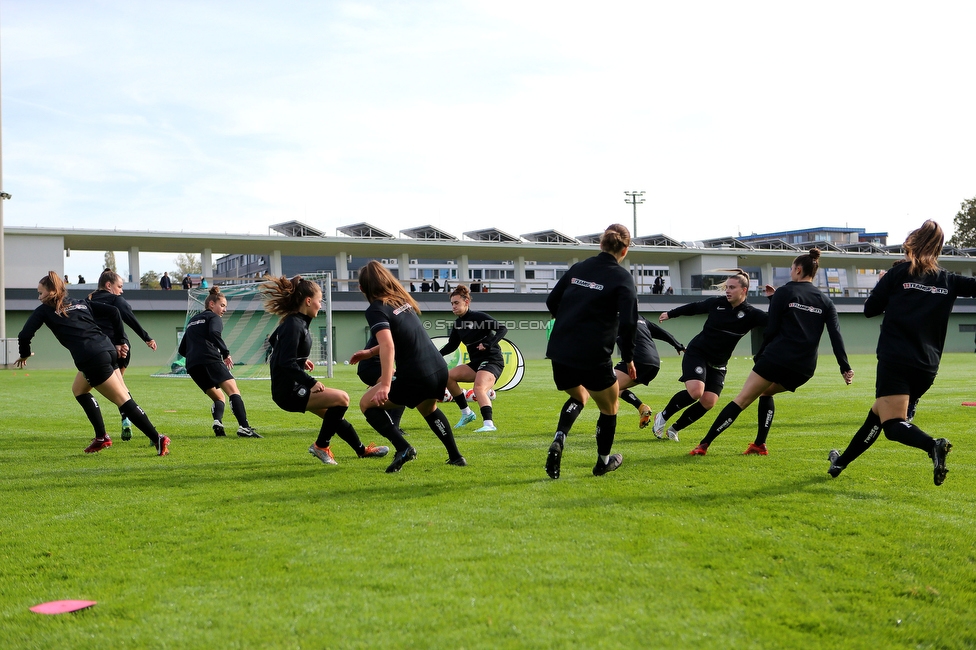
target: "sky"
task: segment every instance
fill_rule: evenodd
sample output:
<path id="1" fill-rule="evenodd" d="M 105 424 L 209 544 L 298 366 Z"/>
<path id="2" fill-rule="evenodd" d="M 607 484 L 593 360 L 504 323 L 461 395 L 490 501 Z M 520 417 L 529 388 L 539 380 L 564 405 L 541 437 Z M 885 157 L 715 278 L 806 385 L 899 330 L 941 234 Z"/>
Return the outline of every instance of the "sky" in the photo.
<path id="1" fill-rule="evenodd" d="M 334 236 L 336 227 L 365 221 L 392 232 L 429 223 L 456 235 L 491 226 L 516 235 L 554 228 L 572 236 L 599 232 L 611 223 L 634 224 L 625 191 L 645 191 L 637 212 L 637 235 L 664 234 L 682 241 L 819 226 L 845 226 L 888 232 L 892 244 L 930 217 L 949 231 L 962 201 L 976 196 L 975 40 L 976 4 L 970 0 L 917 2 L 650 1 L 585 3 L 522 0 L 399 2 L 0 0 L 0 86 L 2 97 L 2 153 L 5 225 L 267 234 L 269 225 L 297 219 Z M 65 271 L 97 276 L 103 255 L 72 253 Z M 174 255 L 143 256 L 141 270 L 174 270 Z"/>

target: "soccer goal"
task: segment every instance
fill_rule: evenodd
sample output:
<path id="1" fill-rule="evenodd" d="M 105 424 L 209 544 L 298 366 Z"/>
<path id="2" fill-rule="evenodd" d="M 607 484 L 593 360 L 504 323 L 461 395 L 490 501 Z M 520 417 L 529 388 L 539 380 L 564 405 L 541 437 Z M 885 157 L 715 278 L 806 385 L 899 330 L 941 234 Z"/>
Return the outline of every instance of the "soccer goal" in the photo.
<path id="1" fill-rule="evenodd" d="M 224 326 L 222 335 L 234 361 L 233 373 L 236 379 L 270 379 L 270 371 L 267 361 L 270 354 L 269 337 L 280 321 L 280 317 L 265 312 L 263 296 L 260 291 L 261 282 L 244 284 L 221 286 L 221 292 L 227 299 L 228 309 L 223 318 Z M 332 318 L 331 273 L 302 274 L 303 278 L 317 282 L 323 290 L 323 309 L 309 327 L 314 339 L 309 357 L 317 367 L 321 365 L 330 379 L 333 375 Z M 209 288 L 193 288 L 188 291 L 188 303 L 184 328 L 193 316 L 204 310 L 204 301 L 209 293 Z M 187 377 L 184 358 L 175 351 L 167 366 L 154 373 L 152 377 Z M 313 375 L 320 374 L 313 370 Z"/>

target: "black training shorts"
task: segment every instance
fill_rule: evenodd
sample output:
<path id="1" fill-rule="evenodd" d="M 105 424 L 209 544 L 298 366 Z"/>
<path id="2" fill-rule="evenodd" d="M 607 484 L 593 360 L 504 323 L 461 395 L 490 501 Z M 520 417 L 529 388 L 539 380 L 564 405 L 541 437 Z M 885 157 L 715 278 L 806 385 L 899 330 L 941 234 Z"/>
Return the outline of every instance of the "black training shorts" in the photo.
<path id="1" fill-rule="evenodd" d="M 898 395 L 910 395 L 909 403 L 911 404 L 925 394 L 934 382 L 937 372 L 932 372 L 889 362 L 879 361 L 877 366 L 876 389 L 876 398 Z"/>
<path id="2" fill-rule="evenodd" d="M 448 380 L 448 371 L 446 365 L 444 365 L 434 373 L 425 377 L 399 378 L 395 373 L 388 398 L 389 401 L 397 405 L 414 408 L 423 402 L 432 399 L 443 399 Z"/>
<path id="3" fill-rule="evenodd" d="M 116 350 L 110 352 L 106 351 L 97 354 L 77 366 L 79 371 L 81 372 L 90 386 L 97 387 L 109 379 L 118 367 L 118 360 Z"/>
<path id="4" fill-rule="evenodd" d="M 724 385 L 728 366 L 714 366 L 709 364 L 701 357 L 686 353 L 682 361 L 682 375 L 678 381 L 683 382 L 694 380 L 701 381 L 705 384 L 704 391 L 721 395 Z"/>
<path id="5" fill-rule="evenodd" d="M 801 386 L 807 382 L 811 377 L 781 365 L 770 362 L 761 357 L 756 360 L 753 370 L 756 374 L 768 381 L 778 384 L 790 392 L 794 392 Z"/>
<path id="6" fill-rule="evenodd" d="M 283 386 L 272 384 L 272 398 L 276 405 L 283 410 L 289 412 L 304 413 L 308 403 L 311 389 L 302 384 L 295 382 L 284 382 L 291 385 Z"/>
<path id="7" fill-rule="evenodd" d="M 635 367 L 637 372 L 637 376 L 636 383 L 647 386 L 659 374 L 660 367 L 647 364 L 639 364 L 635 363 Z M 613 368 L 627 374 L 628 369 L 626 362 L 621 361 Z"/>
<path id="8" fill-rule="evenodd" d="M 225 381 L 234 379 L 233 375 L 222 362 L 212 362 L 187 368 L 187 372 L 197 385 L 205 392 L 212 388 L 219 388 Z"/>
<path id="9" fill-rule="evenodd" d="M 609 358 L 606 363 L 595 367 L 583 368 L 577 368 L 552 361 L 552 368 L 553 378 L 558 390 L 564 391 L 581 386 L 592 392 L 597 392 L 607 389 L 617 381 L 612 362 Z"/>

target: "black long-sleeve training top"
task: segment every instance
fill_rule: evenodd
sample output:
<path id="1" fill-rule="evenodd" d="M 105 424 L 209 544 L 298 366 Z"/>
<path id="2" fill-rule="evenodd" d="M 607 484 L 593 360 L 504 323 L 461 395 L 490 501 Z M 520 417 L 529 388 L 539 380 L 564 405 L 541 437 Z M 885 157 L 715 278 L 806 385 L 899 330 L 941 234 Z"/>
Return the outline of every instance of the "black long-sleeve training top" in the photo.
<path id="1" fill-rule="evenodd" d="M 127 325 L 146 343 L 154 339 L 140 324 L 127 300 L 122 296 L 113 294 L 105 289 L 99 289 L 91 294 L 89 301 L 112 305 L 118 310 L 123 321 Z M 100 327 L 109 324 L 96 316 L 96 321 Z M 125 342 L 129 343 L 127 337 Z"/>
<path id="2" fill-rule="evenodd" d="M 457 317 L 449 333 L 449 340 L 439 351 L 442 356 L 458 349 L 460 343 L 464 343 L 472 362 L 476 363 L 493 358 L 501 358 L 502 354 L 498 343 L 507 333 L 507 327 L 486 313 L 469 309 L 463 316 Z M 484 350 L 476 349 L 479 344 L 484 345 Z"/>
<path id="3" fill-rule="evenodd" d="M 653 339 L 663 340 L 670 344 L 677 352 L 685 351 L 685 346 L 680 343 L 671 333 L 652 322 L 646 320 L 642 316 L 638 316 L 633 361 L 638 365 L 660 368 L 660 357 Z M 618 347 L 620 341 L 618 336 Z"/>
<path id="4" fill-rule="evenodd" d="M 311 351 L 312 337 L 309 328 L 312 318 L 300 313 L 293 313 L 285 317 L 269 337 L 268 341 L 271 348 L 270 363 L 272 391 L 290 391 L 295 384 L 311 389 L 318 381 L 306 372 L 305 363 Z"/>
<path id="5" fill-rule="evenodd" d="M 389 329 L 394 341 L 396 375 L 400 380 L 427 377 L 446 367 L 446 363 L 424 328 L 420 319 L 409 302 L 396 308 L 378 300 L 371 303 L 365 312 L 365 316 L 370 328 L 371 335 L 375 337 L 380 330 Z"/>
<path id="6" fill-rule="evenodd" d="M 687 354 L 699 356 L 712 366 L 719 367 L 726 365 L 741 338 L 755 327 L 765 326 L 768 321 L 768 314 L 744 301 L 734 308 L 725 295 L 711 298 L 677 307 L 667 312 L 669 318 L 692 315 L 708 314 L 701 332 L 693 338 L 687 346 Z"/>
<path id="7" fill-rule="evenodd" d="M 812 377 L 816 369 L 819 351 L 819 344 L 824 328 L 828 331 L 834 355 L 843 374 L 850 370 L 835 306 L 827 296 L 810 282 L 791 282 L 775 290 L 769 309 L 769 320 L 765 332 L 764 341 L 755 359 L 763 357 L 776 364 L 790 369 L 805 376 Z"/>
<path id="8" fill-rule="evenodd" d="M 222 337 L 223 321 L 214 311 L 205 310 L 193 316 L 187 324 L 178 350 L 179 354 L 186 358 L 186 367 L 189 368 L 214 362 L 221 362 L 231 355 Z"/>
<path id="9" fill-rule="evenodd" d="M 613 255 L 603 252 L 572 266 L 556 284 L 545 303 L 555 320 L 545 356 L 561 364 L 577 368 L 588 368 L 608 363 L 618 340 L 622 359 L 626 362 L 633 361 L 638 314 L 636 287 L 630 273 L 618 263 Z"/>
<path id="10" fill-rule="evenodd" d="M 61 344 L 69 351 L 76 366 L 85 362 L 100 353 L 114 351 L 116 345 L 125 344 L 123 323 L 118 310 L 110 305 L 67 298 L 64 301 L 66 316 L 58 315 L 53 307 L 43 303 L 37 307 L 28 319 L 18 336 L 19 352 L 21 358 L 28 358 L 31 353 L 31 340 L 42 325 L 47 325 Z M 111 324 L 111 329 L 103 331 L 96 322 L 96 316 Z"/>
<path id="11" fill-rule="evenodd" d="M 976 293 L 976 278 L 962 276 L 942 270 L 921 276 L 910 276 L 908 261 L 896 265 L 880 279 L 865 302 L 864 313 L 867 318 L 884 314 L 877 346 L 877 359 L 930 371 L 938 370 L 944 347 L 949 316 L 957 297 L 973 297 Z"/>

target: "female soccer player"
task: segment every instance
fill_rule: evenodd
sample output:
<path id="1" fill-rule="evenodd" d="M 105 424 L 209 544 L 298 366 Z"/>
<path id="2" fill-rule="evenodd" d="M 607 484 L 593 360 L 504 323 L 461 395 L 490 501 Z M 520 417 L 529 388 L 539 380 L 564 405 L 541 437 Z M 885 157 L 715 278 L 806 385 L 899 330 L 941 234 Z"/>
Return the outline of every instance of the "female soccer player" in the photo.
<path id="1" fill-rule="evenodd" d="M 758 398 L 760 399 L 758 432 L 755 441 L 749 445 L 743 455 L 768 455 L 765 442 L 772 423 L 774 411 L 773 395 L 786 390 L 794 392 L 814 375 L 818 358 L 819 343 L 825 326 L 829 334 L 834 354 L 846 384 L 851 384 L 854 372 L 848 363 L 835 307 L 828 297 L 811 283 L 818 272 L 820 249 L 814 248 L 807 253 L 796 257 L 791 267 L 791 282 L 776 290 L 771 299 L 768 322 L 762 346 L 754 359 L 754 366 L 738 396 L 722 410 L 701 442 L 691 451 L 691 455 L 705 455 L 712 441 L 733 423 L 740 413 Z"/>
<path id="2" fill-rule="evenodd" d="M 570 396 L 562 407 L 555 437 L 549 448 L 546 464 L 547 475 L 553 479 L 559 478 L 566 435 L 589 396 L 594 397 L 600 412 L 596 429 L 598 457 L 592 473 L 598 477 L 615 470 L 622 464 L 622 454 L 611 454 L 615 433 L 619 391 L 611 355 L 618 336 L 621 355 L 630 379 L 638 378 L 633 359 L 638 314 L 636 291 L 632 275 L 620 265 L 628 251 L 631 242 L 629 230 L 615 223 L 607 228 L 600 240 L 601 253 L 572 266 L 557 283 L 547 300 L 547 306 L 555 321 L 547 348 L 547 357 L 551 359 L 553 376 L 557 388 Z"/>
<path id="3" fill-rule="evenodd" d="M 467 364 L 459 365 L 450 370 L 447 388 L 461 410 L 461 418 L 454 428 L 463 427 L 476 419 L 475 413 L 469 408 L 463 391 L 457 382 L 474 382 L 475 399 L 479 405 L 484 424 L 475 433 L 497 431 L 494 424 L 491 402 L 488 392 L 504 370 L 504 359 L 498 342 L 507 334 L 507 327 L 486 313 L 470 309 L 471 295 L 467 286 L 460 284 L 449 294 L 452 311 L 457 317 L 451 329 L 448 342 L 439 350 L 442 356 L 458 349 L 460 343 L 464 343 L 471 361 Z"/>
<path id="4" fill-rule="evenodd" d="M 934 382 L 939 366 L 946 336 L 948 318 L 957 296 L 970 297 L 976 295 L 976 278 L 956 275 L 939 267 L 938 258 L 944 243 L 944 232 L 936 222 L 928 220 L 909 234 L 904 244 L 906 260 L 899 263 L 881 277 L 865 303 L 864 314 L 870 318 L 884 313 L 877 349 L 876 399 L 866 419 L 843 453 L 833 450 L 829 453 L 829 476 L 836 477 L 875 442 L 881 430 L 888 439 L 926 451 L 934 463 L 934 483 L 938 486 L 944 482 L 947 472 L 945 459 L 952 446 L 946 438 L 934 439 L 909 420 L 909 410 Z"/>
<path id="5" fill-rule="evenodd" d="M 621 399 L 635 407 L 639 414 L 639 428 L 644 429 L 651 420 L 651 410 L 630 388 L 639 384 L 647 386 L 658 374 L 660 369 L 660 357 L 653 339 L 665 340 L 680 354 L 686 350 L 685 346 L 666 330 L 638 315 L 633 361 L 637 372 L 637 379 L 632 379 L 628 374 L 627 364 L 622 360 L 614 367 Z M 618 346 L 622 343 L 618 337 Z"/>
<path id="6" fill-rule="evenodd" d="M 359 402 L 368 423 L 395 446 L 396 454 L 386 473 L 399 472 L 403 465 L 416 457 L 416 451 L 405 439 L 402 432 L 391 419 L 388 411 L 404 406 L 417 409 L 448 451 L 447 465 L 466 466 L 466 461 L 457 448 L 448 419 L 437 407 L 437 400 L 444 394 L 448 379 L 448 370 L 445 362 L 424 329 L 418 315 L 420 311 L 416 303 L 392 274 L 375 259 L 359 270 L 359 287 L 370 303 L 365 314 L 372 336 L 376 336 L 381 367 L 381 375 L 377 383 L 366 391 Z M 373 349 L 358 351 L 351 359 L 353 364 L 372 355 Z"/>
<path id="7" fill-rule="evenodd" d="M 72 391 L 94 428 L 95 437 L 84 451 L 94 453 L 111 446 L 112 442 L 106 432 L 103 419 L 97 402 L 91 394 L 92 387 L 118 406 L 121 414 L 135 424 L 152 442 L 159 456 L 169 455 L 170 438 L 158 433 L 145 413 L 132 398 L 118 369 L 117 357 L 128 352 L 122 322 L 118 309 L 110 305 L 68 298 L 64 283 L 59 274 L 52 271 L 38 283 L 38 298 L 41 303 L 28 319 L 18 337 L 20 358 L 14 363 L 17 368 L 25 368 L 31 353 L 30 342 L 40 327 L 46 324 L 61 344 L 68 349 L 79 372 L 73 381 Z M 95 314 L 111 323 L 110 338 L 95 322 Z"/>
<path id="8" fill-rule="evenodd" d="M 357 364 L 357 375 L 366 386 L 371 387 L 377 384 L 382 374 L 382 367 L 379 356 L 380 349 L 376 337 L 371 335 L 364 349 L 354 354 L 351 363 Z M 389 409 L 388 413 L 395 426 L 399 428 L 406 407 L 401 406 L 397 408 Z"/>
<path id="9" fill-rule="evenodd" d="M 716 404 L 724 386 L 728 363 L 740 339 L 754 328 L 766 325 L 768 319 L 767 314 L 748 303 L 746 299 L 750 283 L 748 274 L 740 269 L 734 269 L 734 274 L 724 281 L 725 296 L 712 298 L 678 307 L 661 314 L 659 322 L 682 316 L 708 313 L 703 329 L 689 344 L 682 363 L 682 375 L 678 380 L 685 383 L 685 389 L 676 393 L 665 407 L 655 417 L 653 432 L 659 438 L 663 438 L 667 420 L 681 410 L 689 407 L 667 432 L 667 438 L 679 442 L 679 432 L 699 419 Z M 766 288 L 767 297 L 772 294 L 772 286 Z"/>
<path id="10" fill-rule="evenodd" d="M 213 422 L 212 428 L 216 437 L 225 437 L 225 432 L 222 420 L 226 404 L 224 393 L 229 396 L 232 411 L 239 424 L 237 432 L 238 437 L 262 438 L 249 424 L 244 402 L 231 371 L 234 364 L 229 351 L 222 338 L 223 323 L 221 318 L 227 310 L 227 301 L 218 286 L 213 286 L 204 301 L 204 310 L 193 316 L 187 324 L 178 351 L 186 360 L 187 372 L 197 385 L 213 402 L 211 411 Z"/>
<path id="11" fill-rule="evenodd" d="M 315 367 L 308 358 L 312 343 L 309 325 L 321 309 L 322 291 L 318 284 L 298 276 L 291 279 L 283 277 L 269 278 L 262 288 L 266 300 L 265 310 L 283 318 L 268 340 L 271 349 L 270 360 L 272 400 L 283 410 L 298 413 L 311 412 L 323 419 L 316 442 L 309 447 L 308 452 L 327 465 L 338 465 L 330 448 L 331 437 L 337 435 L 354 449 L 360 458 L 386 456 L 389 447 L 363 445 L 353 426 L 343 418 L 350 402 L 347 392 L 327 387 L 307 373 Z"/>
<path id="12" fill-rule="evenodd" d="M 110 269 L 106 269 L 99 277 L 97 290 L 89 295 L 89 301 L 112 305 L 119 311 L 122 319 L 154 352 L 157 348 L 157 344 L 136 318 L 130 305 L 122 296 L 123 290 L 123 281 L 120 275 Z M 131 439 L 131 423 L 123 414 L 121 438 L 125 442 Z M 131 359 L 131 348 L 128 354 L 118 358 L 119 372 L 124 376 Z M 96 317 L 96 322 L 103 331 L 110 331 L 111 323 L 103 318 Z M 125 344 L 129 347 L 129 341 L 125 339 Z"/>

